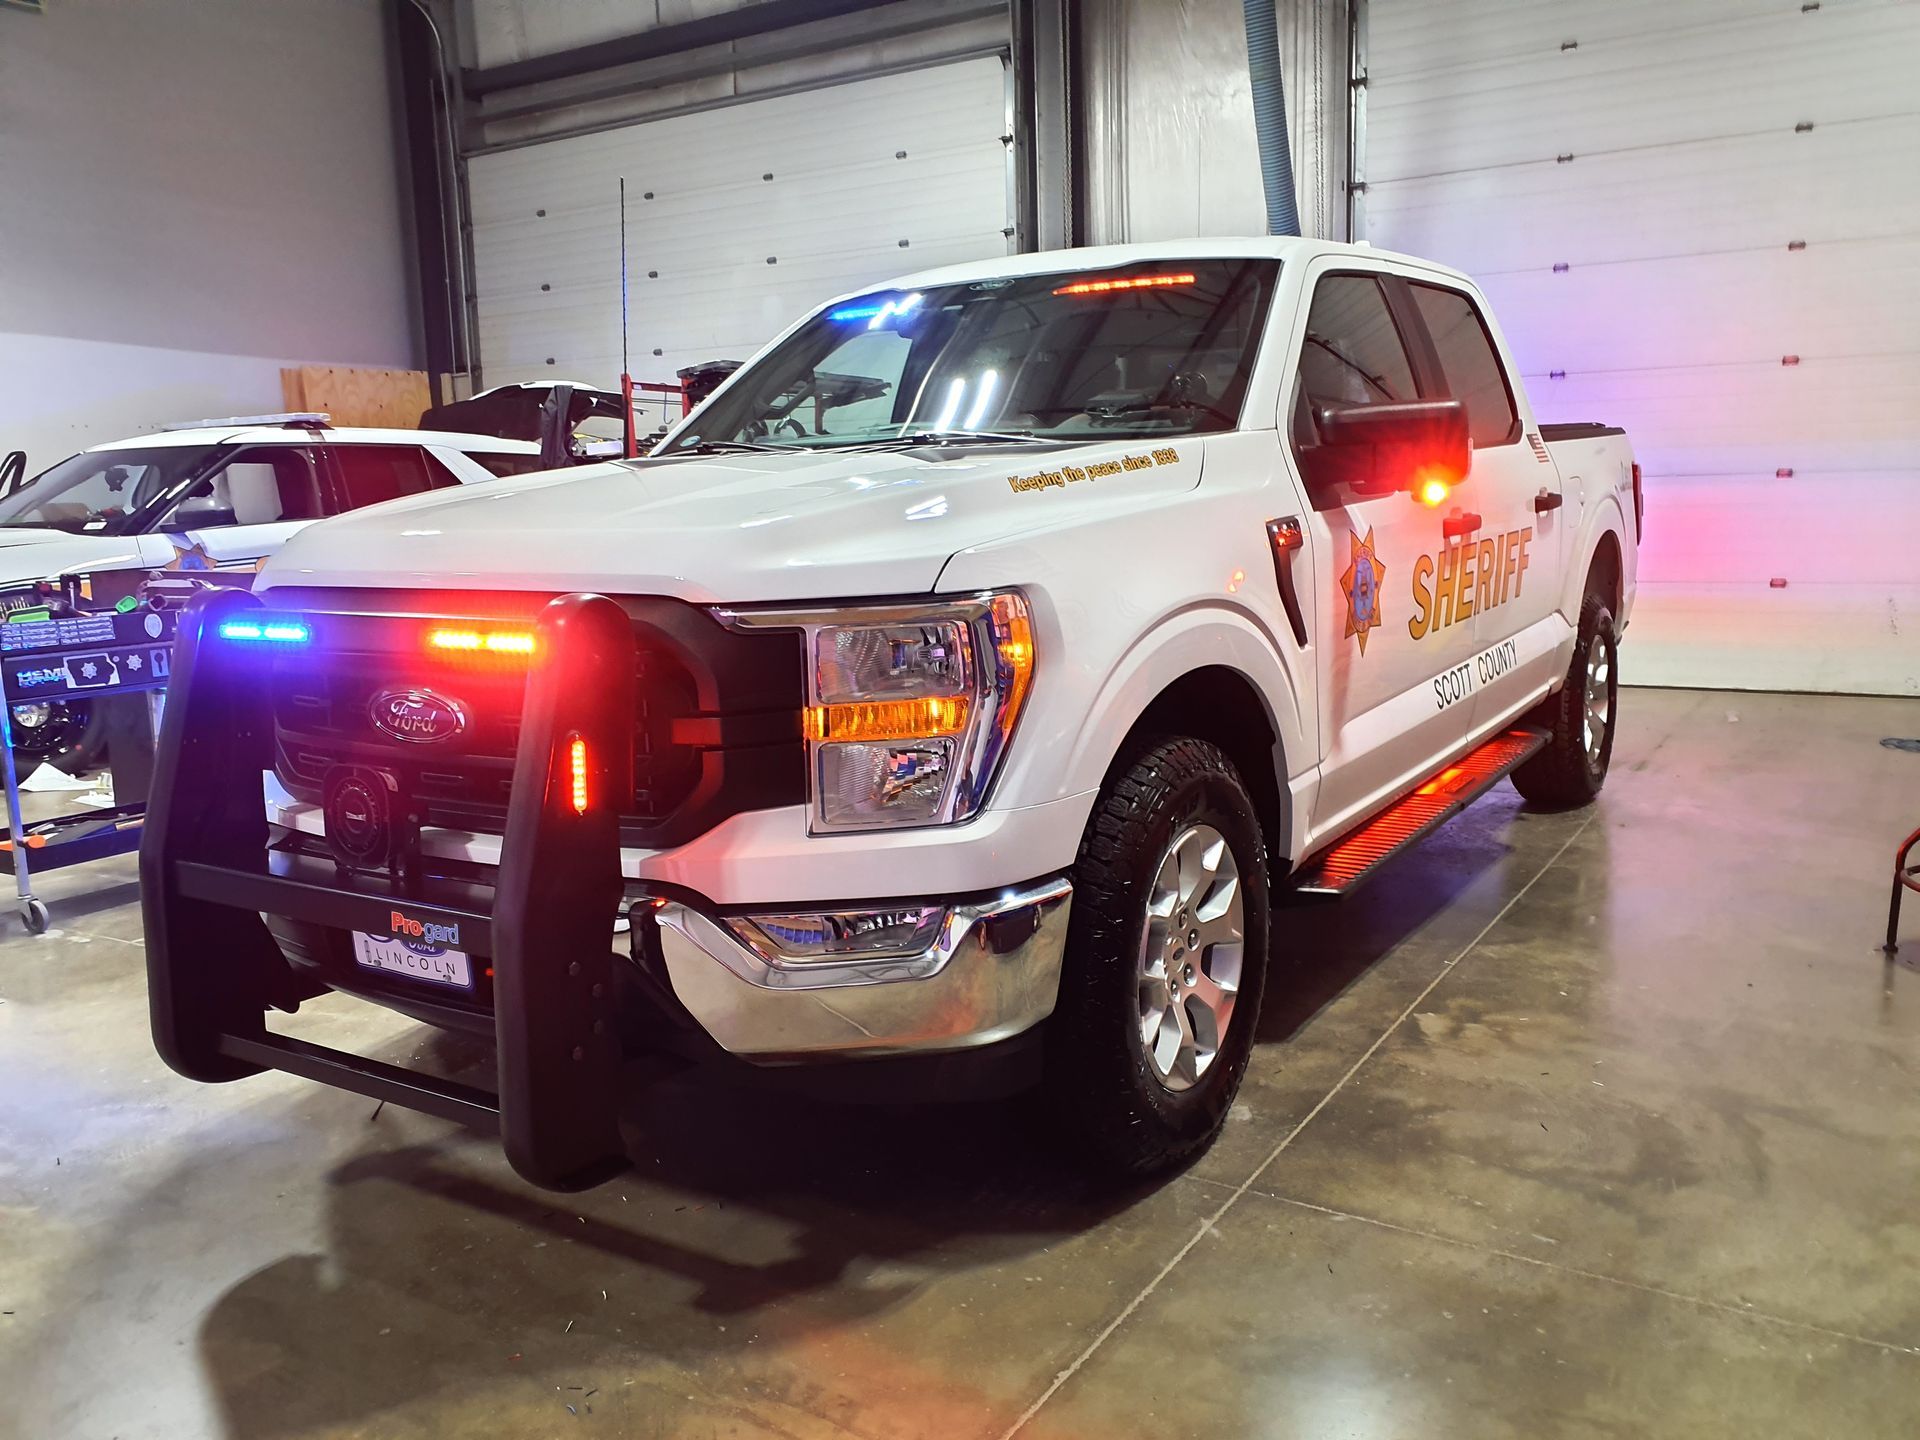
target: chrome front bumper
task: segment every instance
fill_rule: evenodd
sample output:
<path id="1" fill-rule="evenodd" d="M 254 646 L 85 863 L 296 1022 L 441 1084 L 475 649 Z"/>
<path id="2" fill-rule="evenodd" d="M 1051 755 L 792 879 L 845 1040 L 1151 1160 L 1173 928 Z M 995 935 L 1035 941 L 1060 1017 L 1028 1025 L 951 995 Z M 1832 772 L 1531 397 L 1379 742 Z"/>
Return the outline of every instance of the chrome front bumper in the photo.
<path id="1" fill-rule="evenodd" d="M 1052 1012 L 1058 993 L 1072 893 L 1070 881 L 1060 877 L 1013 890 L 987 901 L 954 905 L 938 942 L 919 954 L 867 961 L 771 963 L 702 911 L 676 902 L 656 910 L 662 953 L 672 990 L 696 1022 L 726 1051 L 750 1059 L 823 1058 L 836 1054 L 872 1056 L 966 1049 L 1009 1038 L 1037 1024 Z"/>

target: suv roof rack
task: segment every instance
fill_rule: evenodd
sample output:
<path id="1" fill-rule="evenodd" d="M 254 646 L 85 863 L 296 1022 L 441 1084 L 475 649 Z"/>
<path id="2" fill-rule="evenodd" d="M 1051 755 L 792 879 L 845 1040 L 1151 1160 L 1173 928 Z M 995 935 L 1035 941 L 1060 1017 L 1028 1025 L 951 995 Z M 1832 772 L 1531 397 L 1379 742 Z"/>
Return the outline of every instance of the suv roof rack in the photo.
<path id="1" fill-rule="evenodd" d="M 204 419 L 166 424 L 160 427 L 162 433 L 204 428 L 284 427 L 289 428 L 319 429 L 328 427 L 331 422 L 331 414 L 316 412 L 288 412 L 268 414 Z"/>

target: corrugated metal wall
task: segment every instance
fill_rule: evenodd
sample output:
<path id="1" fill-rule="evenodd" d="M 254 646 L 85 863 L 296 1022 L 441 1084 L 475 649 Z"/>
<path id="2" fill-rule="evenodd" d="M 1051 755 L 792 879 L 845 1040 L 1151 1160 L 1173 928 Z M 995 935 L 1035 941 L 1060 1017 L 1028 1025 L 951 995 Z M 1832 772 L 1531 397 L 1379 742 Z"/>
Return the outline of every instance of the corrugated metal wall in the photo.
<path id="1" fill-rule="evenodd" d="M 1588 0 L 1370 0 L 1367 170 L 1368 239 L 1473 271 L 1493 299 L 1543 420 L 1607 420 L 1628 426 L 1648 474 L 1640 602 L 1622 674 L 1640 683 L 1920 694 L 1920 81 L 1920 6 L 1895 0 Z"/>
<path id="2" fill-rule="evenodd" d="M 1083 0 L 1081 14 L 1089 238 L 1093 243 L 1265 233 L 1265 217 L 1241 0 Z M 1280 0 L 1278 11 L 1289 126 L 1302 230 L 1311 237 L 1344 238 L 1348 73 L 1348 21 L 1345 0 Z"/>
<path id="3" fill-rule="evenodd" d="M 658 120 L 476 157 L 470 163 L 484 384 L 559 377 L 609 384 L 620 374 L 619 176 L 627 185 L 632 372 L 639 379 L 669 380 L 681 365 L 718 358 L 745 358 L 804 310 L 830 296 L 907 271 L 1007 252 L 1008 211 L 1004 65 L 998 59 L 978 59 Z"/>

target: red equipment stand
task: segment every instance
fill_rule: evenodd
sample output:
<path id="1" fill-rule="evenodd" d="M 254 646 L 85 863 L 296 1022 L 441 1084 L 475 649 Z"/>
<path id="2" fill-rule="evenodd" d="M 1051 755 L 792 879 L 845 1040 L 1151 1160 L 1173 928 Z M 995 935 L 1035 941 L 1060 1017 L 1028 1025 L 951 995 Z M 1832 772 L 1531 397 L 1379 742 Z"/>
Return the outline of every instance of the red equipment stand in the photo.
<path id="1" fill-rule="evenodd" d="M 1920 863 L 1908 864 L 1909 856 L 1920 843 L 1920 829 L 1916 831 L 1905 840 L 1896 853 L 1887 935 L 1884 950 L 1890 957 L 1898 952 L 1898 930 L 1903 891 L 1909 889 L 1920 891 Z"/>
<path id="2" fill-rule="evenodd" d="M 624 428 L 624 458 L 637 458 L 640 452 L 640 429 L 634 410 L 636 395 L 651 395 L 660 397 L 664 419 L 668 405 L 678 405 L 679 417 L 685 417 L 690 407 L 688 388 L 684 383 L 673 383 L 638 381 L 623 372 L 621 384 L 626 420 Z"/>

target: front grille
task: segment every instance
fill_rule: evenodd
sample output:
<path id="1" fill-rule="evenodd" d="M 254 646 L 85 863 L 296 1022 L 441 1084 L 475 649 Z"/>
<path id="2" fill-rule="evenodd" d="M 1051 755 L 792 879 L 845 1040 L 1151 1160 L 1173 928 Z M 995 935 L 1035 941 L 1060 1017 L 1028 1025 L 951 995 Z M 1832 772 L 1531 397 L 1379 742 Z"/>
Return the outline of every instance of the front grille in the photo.
<path id="1" fill-rule="evenodd" d="M 292 605 L 293 594 L 278 592 L 273 605 L 313 614 L 314 642 L 300 650 L 274 656 L 271 680 L 276 775 L 294 797 L 318 804 L 329 772 L 343 763 L 377 767 L 395 776 L 427 825 L 498 833 L 503 829 L 523 704 L 525 671 L 521 662 L 493 658 L 444 660 L 425 649 L 424 634 L 447 620 L 529 622 L 525 609 L 507 617 L 465 607 L 432 613 L 388 611 L 389 593 L 354 598 L 360 608 L 345 610 L 339 592 L 313 592 L 321 605 Z M 804 760 L 798 730 L 803 694 L 798 647 L 792 636 L 744 635 L 727 630 L 702 611 L 671 600 L 623 600 L 636 622 L 634 789 L 621 820 L 630 840 L 641 844 L 677 844 L 737 811 L 797 803 L 804 798 Z M 430 743 L 399 741 L 375 726 L 370 715 L 376 696 L 414 688 L 456 703 L 467 719 L 458 736 Z"/>

